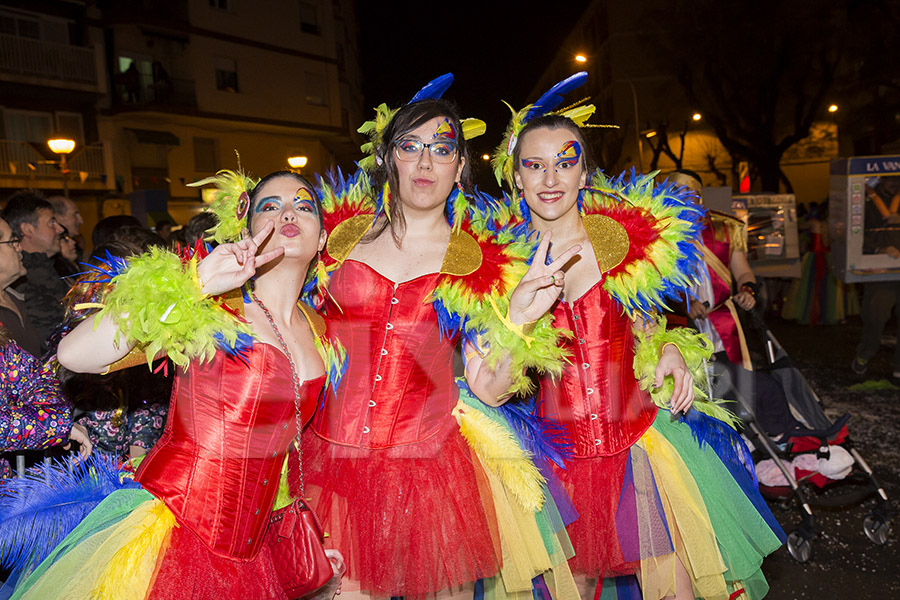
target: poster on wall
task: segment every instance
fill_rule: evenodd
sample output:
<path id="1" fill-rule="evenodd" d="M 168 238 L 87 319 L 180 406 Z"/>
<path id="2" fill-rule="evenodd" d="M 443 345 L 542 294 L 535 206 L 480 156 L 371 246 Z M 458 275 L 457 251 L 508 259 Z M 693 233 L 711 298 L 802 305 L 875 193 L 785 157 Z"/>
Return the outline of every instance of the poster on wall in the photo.
<path id="1" fill-rule="evenodd" d="M 900 155 L 834 159 L 831 164 L 829 207 L 829 231 L 836 275 L 845 282 L 881 281 L 900 280 L 900 179 Z"/>

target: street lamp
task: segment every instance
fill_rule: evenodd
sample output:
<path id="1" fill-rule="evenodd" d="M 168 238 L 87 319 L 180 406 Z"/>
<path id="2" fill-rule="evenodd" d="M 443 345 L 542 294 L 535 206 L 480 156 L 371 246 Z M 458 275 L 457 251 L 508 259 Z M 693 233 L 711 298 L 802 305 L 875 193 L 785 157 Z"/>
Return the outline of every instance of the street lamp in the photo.
<path id="1" fill-rule="evenodd" d="M 485 161 L 489 161 L 491 157 L 490 156 L 489 154 L 484 154 L 483 153 L 482 158 Z"/>
<path id="2" fill-rule="evenodd" d="M 307 165 L 308 161 L 308 156 L 292 156 L 287 159 L 289 166 L 293 169 L 301 169 Z"/>
<path id="3" fill-rule="evenodd" d="M 49 139 L 47 143 L 52 152 L 60 156 L 60 166 L 63 177 L 63 185 L 64 197 L 68 197 L 68 191 L 67 178 L 68 174 L 67 161 L 67 155 L 71 153 L 75 147 L 75 141 L 70 139 L 62 138 Z"/>
<path id="4" fill-rule="evenodd" d="M 702 119 L 702 115 L 699 113 L 694 113 L 692 116 L 692 120 L 697 121 L 701 120 Z"/>
<path id="5" fill-rule="evenodd" d="M 831 104 L 828 108 L 828 112 L 833 113 L 837 112 L 838 110 L 838 106 L 835 104 Z"/>
<path id="6" fill-rule="evenodd" d="M 584 63 L 587 61 L 587 57 L 585 55 L 581 54 L 577 54 L 574 58 L 575 61 L 580 63 Z"/>

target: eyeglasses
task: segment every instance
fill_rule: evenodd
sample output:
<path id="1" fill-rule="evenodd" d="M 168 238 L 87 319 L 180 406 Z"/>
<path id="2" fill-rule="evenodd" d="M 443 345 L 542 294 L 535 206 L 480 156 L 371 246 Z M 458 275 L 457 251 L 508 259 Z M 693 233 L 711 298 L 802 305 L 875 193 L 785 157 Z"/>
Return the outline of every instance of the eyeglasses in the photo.
<path id="1" fill-rule="evenodd" d="M 4 241 L 0 241 L 0 244 L 5 244 L 16 245 L 20 244 L 21 240 L 16 237 L 12 237 L 8 240 Z"/>
<path id="2" fill-rule="evenodd" d="M 427 144 L 415 139 L 402 139 L 395 142 L 395 152 L 397 159 L 405 162 L 409 162 L 418 160 L 426 147 L 429 151 L 429 155 L 434 162 L 444 164 L 453 162 L 456 158 L 458 150 L 458 145 L 456 142 L 443 140 L 431 142 Z"/>

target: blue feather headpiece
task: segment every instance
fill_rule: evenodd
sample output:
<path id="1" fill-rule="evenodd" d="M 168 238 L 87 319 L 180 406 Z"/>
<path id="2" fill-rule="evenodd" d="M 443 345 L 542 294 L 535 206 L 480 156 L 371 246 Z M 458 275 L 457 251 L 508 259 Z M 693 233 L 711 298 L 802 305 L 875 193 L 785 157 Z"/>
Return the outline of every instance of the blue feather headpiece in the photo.
<path id="1" fill-rule="evenodd" d="M 588 97 L 563 108 L 558 108 L 563 101 L 565 95 L 583 85 L 587 78 L 588 73 L 583 71 L 574 74 L 552 86 L 534 103 L 518 111 L 512 108 L 509 104 L 504 102 L 510 109 L 513 115 L 504 135 L 503 142 L 496 148 L 491 161 L 496 179 L 500 186 L 505 180 L 510 190 L 515 189 L 513 174 L 515 169 L 512 159 L 522 129 L 533 119 L 550 114 L 557 114 L 570 119 L 579 127 L 603 127 L 616 128 L 616 125 L 594 125 L 585 123 L 596 110 L 594 105 L 585 103 Z"/>

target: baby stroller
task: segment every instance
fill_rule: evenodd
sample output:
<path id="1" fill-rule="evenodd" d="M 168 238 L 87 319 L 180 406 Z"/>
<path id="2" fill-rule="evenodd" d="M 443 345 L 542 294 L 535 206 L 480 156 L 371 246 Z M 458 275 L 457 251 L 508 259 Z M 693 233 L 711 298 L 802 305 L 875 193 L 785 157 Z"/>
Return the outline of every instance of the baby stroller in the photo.
<path id="1" fill-rule="evenodd" d="M 769 499 L 788 499 L 795 496 L 801 513 L 800 523 L 788 532 L 787 548 L 792 558 L 803 564 L 811 558 L 812 543 L 818 532 L 812 507 L 843 507 L 859 502 L 872 495 L 876 495 L 876 505 L 863 519 L 863 530 L 871 542 L 878 545 L 886 545 L 895 511 L 884 490 L 867 463 L 853 446 L 847 426 L 850 417 L 848 413 L 833 422 L 825 415 L 819 398 L 758 314 L 751 313 L 752 326 L 763 340 L 768 364 L 760 369 L 774 378 L 783 389 L 795 422 L 791 429 L 774 439 L 766 434 L 756 418 L 758 400 L 749 395 L 741 394 L 740 387 L 720 365 L 711 364 L 711 386 L 714 397 L 734 400 L 733 409 L 742 420 L 742 433 L 755 448 L 755 454 L 768 457 L 773 470 L 781 471 L 768 479 L 780 480 L 779 485 L 760 485 L 761 494 Z M 832 488 L 828 494 L 817 493 L 826 486 Z"/>

